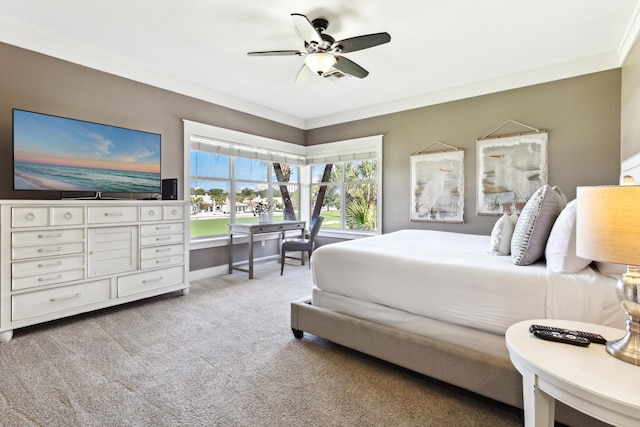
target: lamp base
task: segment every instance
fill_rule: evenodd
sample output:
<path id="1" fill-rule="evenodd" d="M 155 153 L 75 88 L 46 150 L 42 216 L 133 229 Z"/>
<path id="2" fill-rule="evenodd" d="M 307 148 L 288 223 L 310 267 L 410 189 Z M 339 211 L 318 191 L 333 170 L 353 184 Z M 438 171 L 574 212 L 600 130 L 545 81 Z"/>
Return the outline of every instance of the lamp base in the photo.
<path id="1" fill-rule="evenodd" d="M 608 353 L 613 356 L 628 363 L 640 366 L 640 267 L 631 265 L 627 265 L 627 271 L 618 281 L 616 285 L 616 292 L 623 309 L 628 316 L 626 323 L 626 334 L 621 338 L 617 340 L 607 342 L 606 348 Z"/>
<path id="2" fill-rule="evenodd" d="M 630 317 L 627 321 L 627 333 L 621 338 L 614 341 L 608 341 L 606 345 L 607 352 L 611 355 L 625 362 L 640 366 L 640 318 L 635 318 L 630 316 Z"/>

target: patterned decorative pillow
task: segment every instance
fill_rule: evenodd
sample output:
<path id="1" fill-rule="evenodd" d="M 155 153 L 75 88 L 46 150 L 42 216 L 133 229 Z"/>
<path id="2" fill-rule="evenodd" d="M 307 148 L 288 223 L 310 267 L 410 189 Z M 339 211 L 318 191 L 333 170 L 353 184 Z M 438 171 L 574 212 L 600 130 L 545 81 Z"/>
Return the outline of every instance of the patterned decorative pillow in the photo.
<path id="1" fill-rule="evenodd" d="M 517 265 L 530 265 L 539 260 L 544 254 L 548 237 L 556 219 L 566 204 L 566 198 L 557 186 L 544 185 L 537 190 L 526 203 L 519 217 L 514 230 L 511 245 L 511 253 L 512 261 Z"/>
<path id="2" fill-rule="evenodd" d="M 514 214 L 510 215 L 506 213 L 498 219 L 491 233 L 490 252 L 495 255 L 503 256 L 510 255 L 511 251 L 511 241 L 515 225 L 518 219 L 518 215 Z"/>
<path id="3" fill-rule="evenodd" d="M 575 199 L 568 203 L 559 215 L 553 226 L 547 242 L 545 251 L 546 265 L 548 270 L 559 273 L 573 274 L 582 270 L 590 264 L 591 260 L 585 259 L 577 256 L 576 251 L 576 219 L 577 203 Z"/>

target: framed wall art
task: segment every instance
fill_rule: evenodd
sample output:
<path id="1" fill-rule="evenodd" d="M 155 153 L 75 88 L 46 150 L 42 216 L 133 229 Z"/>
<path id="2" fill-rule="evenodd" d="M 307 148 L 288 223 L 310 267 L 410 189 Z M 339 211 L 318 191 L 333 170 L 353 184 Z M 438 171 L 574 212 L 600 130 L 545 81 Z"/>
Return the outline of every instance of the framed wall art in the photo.
<path id="1" fill-rule="evenodd" d="M 410 156 L 411 190 L 411 207 L 410 221 L 458 223 L 463 223 L 464 193 L 464 151 L 459 149 L 429 153 L 415 153 Z"/>
<path id="2" fill-rule="evenodd" d="M 547 183 L 548 166 L 547 161 L 547 152 L 548 132 L 537 131 L 502 137 L 487 137 L 477 140 L 477 215 L 499 215 L 505 213 L 519 213 L 529 198 L 538 188 Z"/>

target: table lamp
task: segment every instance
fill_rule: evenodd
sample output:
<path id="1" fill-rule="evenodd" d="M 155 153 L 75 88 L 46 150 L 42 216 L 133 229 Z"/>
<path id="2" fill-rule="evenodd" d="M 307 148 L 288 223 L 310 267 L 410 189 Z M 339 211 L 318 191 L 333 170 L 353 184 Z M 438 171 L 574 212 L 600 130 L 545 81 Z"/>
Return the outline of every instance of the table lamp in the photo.
<path id="1" fill-rule="evenodd" d="M 608 353 L 619 359 L 640 366 L 640 216 L 640 186 L 634 185 L 614 186 L 577 187 L 576 254 L 581 258 L 627 265 L 627 271 L 618 281 L 616 287 L 617 295 L 625 312 L 629 316 L 626 325 L 626 334 L 620 339 L 607 342 L 606 348 Z"/>

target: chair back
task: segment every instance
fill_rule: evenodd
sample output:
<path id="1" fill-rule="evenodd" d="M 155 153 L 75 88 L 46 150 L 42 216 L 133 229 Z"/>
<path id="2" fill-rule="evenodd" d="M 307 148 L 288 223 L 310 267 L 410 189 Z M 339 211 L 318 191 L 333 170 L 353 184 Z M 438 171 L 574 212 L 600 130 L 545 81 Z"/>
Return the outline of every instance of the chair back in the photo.
<path id="1" fill-rule="evenodd" d="M 312 219 L 312 224 L 309 236 L 309 243 L 313 243 L 315 238 L 318 233 L 323 221 L 323 216 L 319 216 Z"/>

